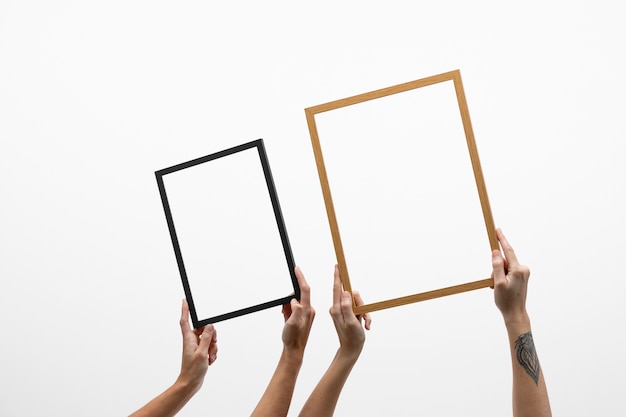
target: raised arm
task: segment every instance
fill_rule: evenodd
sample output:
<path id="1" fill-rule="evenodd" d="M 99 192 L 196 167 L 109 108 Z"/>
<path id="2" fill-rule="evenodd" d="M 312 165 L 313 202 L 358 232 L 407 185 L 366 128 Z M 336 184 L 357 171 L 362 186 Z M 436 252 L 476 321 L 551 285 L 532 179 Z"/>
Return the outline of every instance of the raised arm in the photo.
<path id="1" fill-rule="evenodd" d="M 301 291 L 300 301 L 292 299 L 290 303 L 283 306 L 283 312 L 285 323 L 282 334 L 283 349 L 275 371 L 261 399 L 251 415 L 253 417 L 282 417 L 287 416 L 296 382 L 301 366 L 307 341 L 314 318 L 315 312 L 310 303 L 310 288 L 300 269 L 297 266 L 295 271 Z"/>
<path id="2" fill-rule="evenodd" d="M 540 365 L 531 330 L 530 319 L 526 309 L 526 302 L 527 286 L 530 273 L 529 268 L 519 263 L 513 249 L 500 229 L 496 232 L 505 256 L 498 250 L 493 250 L 492 257 L 495 302 L 502 314 L 508 334 L 512 363 L 513 385 L 513 417 L 551 417 L 551 410 L 544 376 Z"/>
<path id="3" fill-rule="evenodd" d="M 339 347 L 333 360 L 301 410 L 300 417 L 329 417 L 333 415 L 339 397 L 345 383 L 362 350 L 365 340 L 365 334 L 362 324 L 363 320 L 365 328 L 369 330 L 371 322 L 369 314 L 357 317 L 354 313 L 352 307 L 352 299 L 349 292 L 343 291 L 337 266 L 335 266 L 333 293 L 333 304 L 330 309 L 330 313 L 339 338 Z M 353 292 L 356 305 L 362 305 L 363 302 L 358 292 Z"/>
<path id="4" fill-rule="evenodd" d="M 182 311 L 180 321 L 183 342 L 181 371 L 174 384 L 134 413 L 130 417 L 170 417 L 176 415 L 201 387 L 208 368 L 217 358 L 217 340 L 216 331 L 211 324 L 198 329 L 192 330 L 189 321 L 189 310 L 186 300 L 183 300 Z"/>

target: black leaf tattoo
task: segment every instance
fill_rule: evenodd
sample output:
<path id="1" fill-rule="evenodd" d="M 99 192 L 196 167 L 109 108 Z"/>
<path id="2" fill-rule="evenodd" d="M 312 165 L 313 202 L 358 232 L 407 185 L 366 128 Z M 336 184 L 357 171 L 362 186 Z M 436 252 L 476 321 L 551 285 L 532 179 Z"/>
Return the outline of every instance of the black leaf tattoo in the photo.
<path id="1" fill-rule="evenodd" d="M 540 372 L 540 366 L 537 354 L 535 348 L 531 331 L 519 336 L 515 343 L 515 347 L 518 361 L 520 365 L 521 365 L 534 381 L 537 386 Z"/>

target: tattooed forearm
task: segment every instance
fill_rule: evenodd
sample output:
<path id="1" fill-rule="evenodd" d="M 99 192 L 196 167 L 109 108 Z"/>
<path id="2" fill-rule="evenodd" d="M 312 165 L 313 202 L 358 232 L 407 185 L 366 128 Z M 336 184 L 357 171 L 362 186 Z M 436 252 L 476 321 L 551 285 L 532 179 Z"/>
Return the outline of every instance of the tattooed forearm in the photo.
<path id="1" fill-rule="evenodd" d="M 518 363 L 521 365 L 534 381 L 537 385 L 540 372 L 540 367 L 531 332 L 527 332 L 519 336 L 515 343 L 515 347 Z"/>

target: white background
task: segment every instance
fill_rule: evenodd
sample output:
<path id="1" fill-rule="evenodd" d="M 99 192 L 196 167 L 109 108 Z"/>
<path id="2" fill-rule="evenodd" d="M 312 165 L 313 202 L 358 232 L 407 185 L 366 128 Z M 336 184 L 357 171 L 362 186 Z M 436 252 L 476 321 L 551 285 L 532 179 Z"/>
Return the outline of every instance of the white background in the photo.
<path id="1" fill-rule="evenodd" d="M 311 284 L 317 314 L 290 412 L 294 417 L 335 353 L 337 342 L 329 315 L 334 254 L 303 109 L 324 102 L 460 68 L 496 223 L 505 230 L 521 261 L 532 269 L 528 303 L 536 343 L 555 415 L 620 415 L 624 407 L 624 309 L 625 155 L 623 15 L 618 1 L 534 1 L 508 5 L 502 2 L 295 2 L 33 1 L 0 1 L 0 175 L 0 414 L 4 416 L 61 415 L 126 416 L 173 383 L 180 366 L 179 308 L 183 294 L 153 171 L 261 137 L 266 145 L 294 254 Z M 510 363 L 505 330 L 489 289 L 377 312 L 364 351 L 344 389 L 336 416 L 505 415 L 510 413 Z M 218 324 L 219 359 L 209 370 L 204 387 L 179 415 L 248 415 L 262 394 L 280 354 L 282 317 L 277 308 Z M 451 241 L 445 250 L 453 256 L 464 249 Z M 490 254 L 486 249 L 483 260 L 489 270 Z"/>

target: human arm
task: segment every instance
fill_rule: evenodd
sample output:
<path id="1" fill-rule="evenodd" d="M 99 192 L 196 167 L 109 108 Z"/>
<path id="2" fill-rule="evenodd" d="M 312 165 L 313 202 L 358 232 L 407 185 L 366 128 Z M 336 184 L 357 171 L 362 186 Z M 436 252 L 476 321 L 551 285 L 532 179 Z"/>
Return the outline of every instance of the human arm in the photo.
<path id="1" fill-rule="evenodd" d="M 175 383 L 130 416 L 133 417 L 170 417 L 176 415 L 201 387 L 208 368 L 217 358 L 217 338 L 216 331 L 211 323 L 198 329 L 192 330 L 189 321 L 189 310 L 187 302 L 183 300 L 180 322 L 183 342 L 181 371 Z"/>
<path id="2" fill-rule="evenodd" d="M 546 385 L 532 337 L 530 319 L 526 309 L 527 286 L 530 273 L 529 268 L 519 263 L 513 249 L 500 229 L 496 232 L 504 255 L 498 250 L 492 251 L 492 259 L 494 283 L 494 296 L 496 305 L 502 314 L 508 334 L 512 364 L 513 386 L 513 417 L 551 417 L 551 410 Z"/>
<path id="3" fill-rule="evenodd" d="M 282 334 L 283 348 L 280 358 L 274 373 L 262 397 L 251 415 L 253 417 L 279 417 L 287 415 L 298 375 L 302 364 L 304 352 L 314 318 L 315 312 L 310 303 L 310 288 L 300 268 L 296 267 L 295 271 L 301 293 L 300 300 L 292 299 L 290 303 L 283 306 L 283 312 L 285 323 Z"/>
<path id="4" fill-rule="evenodd" d="M 362 324 L 363 320 L 365 328 L 369 330 L 371 322 L 369 314 L 357 317 L 353 311 L 352 297 L 348 291 L 343 291 L 337 266 L 335 266 L 333 292 L 333 304 L 329 311 L 339 338 L 340 345 L 328 369 L 322 377 L 304 405 L 300 413 L 300 417 L 324 417 L 333 415 L 338 399 L 347 379 L 359 357 L 365 342 L 365 334 Z M 357 306 L 364 303 L 356 290 L 353 294 Z"/>

